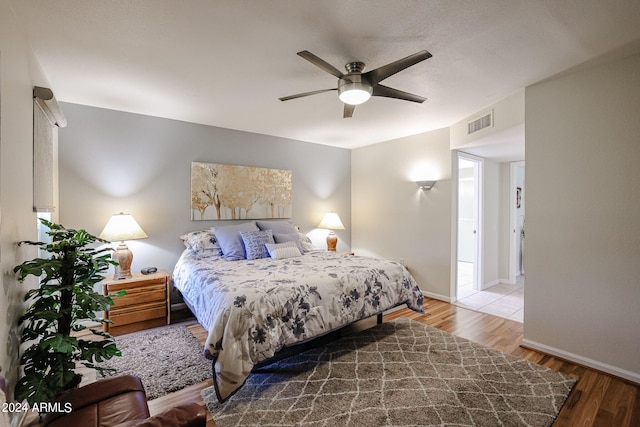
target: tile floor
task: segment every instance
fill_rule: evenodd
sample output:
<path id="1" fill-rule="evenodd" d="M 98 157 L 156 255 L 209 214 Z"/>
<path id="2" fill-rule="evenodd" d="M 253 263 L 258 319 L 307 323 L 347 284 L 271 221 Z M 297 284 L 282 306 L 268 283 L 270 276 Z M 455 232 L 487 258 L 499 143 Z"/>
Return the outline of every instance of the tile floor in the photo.
<path id="1" fill-rule="evenodd" d="M 501 283 L 481 291 L 474 290 L 472 286 L 472 264 L 468 263 L 458 262 L 458 276 L 459 280 L 458 295 L 458 299 L 456 305 L 477 311 L 502 317 L 521 322 L 523 322 L 524 276 L 518 276 L 516 284 L 511 284 Z"/>

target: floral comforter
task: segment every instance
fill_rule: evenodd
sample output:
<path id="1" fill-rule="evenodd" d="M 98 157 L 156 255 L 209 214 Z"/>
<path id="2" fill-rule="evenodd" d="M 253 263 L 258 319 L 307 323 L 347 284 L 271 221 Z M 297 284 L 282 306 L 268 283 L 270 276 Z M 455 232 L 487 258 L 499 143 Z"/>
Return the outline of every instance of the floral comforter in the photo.
<path id="1" fill-rule="evenodd" d="M 417 312 L 423 312 L 423 296 L 411 274 L 399 263 L 374 258 L 319 251 L 292 258 L 282 259 L 265 258 L 249 261 L 227 261 L 212 251 L 198 252 L 186 249 L 175 266 L 173 277 L 175 285 L 208 333 L 204 351 L 207 357 L 214 360 L 214 383 L 218 399 L 223 402 L 242 386 L 255 364 L 272 356 L 283 347 L 306 341 L 403 303 Z"/>

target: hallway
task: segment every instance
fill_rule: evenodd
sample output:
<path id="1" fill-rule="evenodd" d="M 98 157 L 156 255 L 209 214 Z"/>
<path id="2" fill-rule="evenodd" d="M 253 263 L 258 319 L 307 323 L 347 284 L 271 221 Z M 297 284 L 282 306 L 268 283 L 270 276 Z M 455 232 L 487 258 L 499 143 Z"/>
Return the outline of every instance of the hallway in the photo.
<path id="1" fill-rule="evenodd" d="M 458 262 L 458 279 L 459 281 L 456 305 L 473 310 L 521 322 L 523 322 L 524 306 L 524 276 L 517 276 L 517 284 L 512 284 L 500 283 L 487 289 L 482 291 L 474 290 L 472 284 L 472 264 L 463 262 Z"/>

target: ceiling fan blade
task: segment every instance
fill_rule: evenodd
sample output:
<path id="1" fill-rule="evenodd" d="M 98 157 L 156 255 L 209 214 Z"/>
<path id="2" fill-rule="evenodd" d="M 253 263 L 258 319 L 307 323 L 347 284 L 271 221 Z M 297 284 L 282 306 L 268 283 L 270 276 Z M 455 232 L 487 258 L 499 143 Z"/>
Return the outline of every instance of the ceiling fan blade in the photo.
<path id="1" fill-rule="evenodd" d="M 355 105 L 347 104 L 345 102 L 344 107 L 343 118 L 351 118 L 355 109 Z"/>
<path id="2" fill-rule="evenodd" d="M 339 78 L 343 77 L 343 73 L 330 64 L 310 52 L 305 50 L 297 53 L 300 56 L 328 73 L 333 75 Z"/>
<path id="3" fill-rule="evenodd" d="M 379 84 L 374 86 L 372 96 L 376 96 L 392 98 L 420 103 L 424 102 L 427 98 L 417 95 L 413 94 L 389 87 Z"/>
<path id="4" fill-rule="evenodd" d="M 433 56 L 428 51 L 424 50 L 414 54 L 365 73 L 362 75 L 373 85 L 409 67 L 427 59 Z"/>
<path id="5" fill-rule="evenodd" d="M 278 98 L 282 101 L 285 101 L 299 98 L 317 94 L 337 90 L 337 88 L 333 88 L 329 89 L 325 89 L 307 92 L 292 95 L 284 97 Z"/>

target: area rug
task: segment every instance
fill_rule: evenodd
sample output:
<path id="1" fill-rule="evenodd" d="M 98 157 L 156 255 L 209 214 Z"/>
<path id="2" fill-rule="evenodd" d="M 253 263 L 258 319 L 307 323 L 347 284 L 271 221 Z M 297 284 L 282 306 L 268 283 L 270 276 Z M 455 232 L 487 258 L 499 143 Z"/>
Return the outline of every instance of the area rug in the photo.
<path id="1" fill-rule="evenodd" d="M 236 426 L 278 426 L 293 425 L 316 426 L 426 426 L 430 425 L 483 426 L 547 426 L 552 424 L 576 381 L 563 374 L 405 318 L 400 318 L 326 345 L 277 362 L 251 374 L 243 387 L 225 403 L 218 404 L 213 386 L 202 391 L 202 395 L 217 427 Z"/>
<path id="2" fill-rule="evenodd" d="M 122 357 L 115 357 L 99 365 L 103 367 L 114 368 L 118 371 L 110 376 L 130 374 L 140 377 L 149 400 L 156 398 L 208 379 L 212 378 L 212 368 L 211 361 L 206 359 L 203 354 L 203 347 L 185 325 L 171 325 L 146 330 L 115 337 L 117 347 L 122 353 Z"/>

